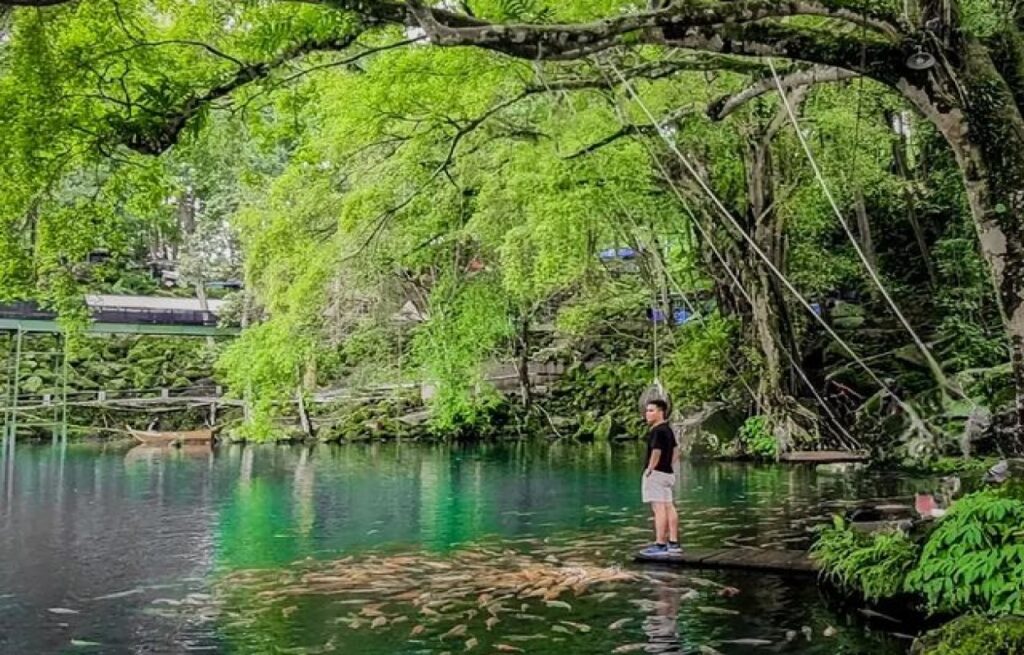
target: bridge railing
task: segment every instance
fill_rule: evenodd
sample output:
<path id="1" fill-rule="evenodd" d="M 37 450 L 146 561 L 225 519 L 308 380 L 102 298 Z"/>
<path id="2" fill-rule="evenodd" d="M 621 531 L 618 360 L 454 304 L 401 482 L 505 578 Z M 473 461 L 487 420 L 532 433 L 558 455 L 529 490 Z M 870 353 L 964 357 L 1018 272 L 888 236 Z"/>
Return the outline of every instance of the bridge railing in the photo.
<path id="1" fill-rule="evenodd" d="M 95 322 L 154 325 L 191 325 L 213 327 L 218 326 L 218 317 L 213 311 L 192 309 L 146 308 L 107 306 L 91 307 L 90 316 Z M 0 318 L 30 320 L 55 320 L 58 315 L 54 312 L 40 308 L 36 303 L 29 301 L 19 301 L 0 304 Z"/>
<path id="2" fill-rule="evenodd" d="M 184 387 L 158 387 L 138 389 L 68 390 L 63 398 L 63 402 L 70 406 L 83 406 L 109 404 L 116 404 L 120 401 L 127 402 L 137 401 L 212 400 L 219 400 L 223 394 L 223 388 L 219 385 L 203 384 Z M 53 393 L 40 393 L 18 394 L 16 401 L 13 405 L 6 405 L 0 402 L 0 411 L 15 409 L 20 411 L 57 406 L 63 403 L 60 392 Z"/>

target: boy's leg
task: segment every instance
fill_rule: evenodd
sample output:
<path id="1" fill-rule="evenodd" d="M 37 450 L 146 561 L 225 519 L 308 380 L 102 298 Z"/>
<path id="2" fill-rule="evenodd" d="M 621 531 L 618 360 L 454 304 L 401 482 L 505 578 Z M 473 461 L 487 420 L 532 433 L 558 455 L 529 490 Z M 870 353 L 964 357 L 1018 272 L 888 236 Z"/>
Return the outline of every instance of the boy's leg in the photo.
<path id="1" fill-rule="evenodd" d="M 677 544 L 679 540 L 678 518 L 678 514 L 674 503 L 666 503 L 666 517 L 668 541 L 673 544 Z"/>
<path id="2" fill-rule="evenodd" d="M 654 502 L 652 505 L 655 515 L 655 523 L 656 543 L 663 545 L 667 543 L 668 532 L 667 511 L 666 506 L 669 504 L 662 502 Z"/>

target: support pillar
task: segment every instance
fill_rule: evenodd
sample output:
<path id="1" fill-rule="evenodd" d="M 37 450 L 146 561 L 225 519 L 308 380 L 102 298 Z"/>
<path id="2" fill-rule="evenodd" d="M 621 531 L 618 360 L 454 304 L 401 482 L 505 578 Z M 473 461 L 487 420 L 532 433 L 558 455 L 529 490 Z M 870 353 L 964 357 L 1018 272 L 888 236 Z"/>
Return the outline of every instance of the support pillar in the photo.
<path id="1" fill-rule="evenodd" d="M 8 411 L 5 423 L 7 434 L 13 444 L 16 437 L 19 386 L 20 382 L 20 372 L 21 356 L 23 341 L 23 331 L 19 325 L 15 335 L 14 361 L 12 367 L 9 387 L 9 401 L 7 405 Z"/>

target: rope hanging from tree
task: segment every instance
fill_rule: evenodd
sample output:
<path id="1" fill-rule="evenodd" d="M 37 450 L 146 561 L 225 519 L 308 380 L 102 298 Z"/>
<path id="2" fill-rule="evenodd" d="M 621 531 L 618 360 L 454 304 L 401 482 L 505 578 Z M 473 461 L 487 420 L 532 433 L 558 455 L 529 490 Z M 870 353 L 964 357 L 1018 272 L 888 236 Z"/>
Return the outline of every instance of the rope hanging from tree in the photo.
<path id="1" fill-rule="evenodd" d="M 639 408 L 642 414 L 645 410 L 647 405 L 654 400 L 661 400 L 669 407 L 665 417 L 671 416 L 672 410 L 671 399 L 659 376 L 660 356 L 658 336 L 658 324 L 664 316 L 662 308 L 656 307 L 652 310 L 651 317 L 653 324 L 652 353 L 654 374 L 652 383 L 648 386 L 640 397 Z"/>

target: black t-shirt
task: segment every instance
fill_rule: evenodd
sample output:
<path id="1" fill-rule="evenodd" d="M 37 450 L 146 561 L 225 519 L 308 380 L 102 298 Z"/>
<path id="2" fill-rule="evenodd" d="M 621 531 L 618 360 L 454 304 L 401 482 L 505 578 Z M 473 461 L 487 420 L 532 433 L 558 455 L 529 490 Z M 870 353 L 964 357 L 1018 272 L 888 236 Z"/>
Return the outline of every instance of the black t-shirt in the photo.
<path id="1" fill-rule="evenodd" d="M 672 464 L 676 442 L 675 436 L 669 424 L 665 422 L 654 426 L 649 432 L 647 439 L 647 451 L 644 463 L 645 470 L 649 464 L 653 450 L 657 449 L 661 451 L 658 463 L 654 469 L 664 473 L 673 474 Z"/>

